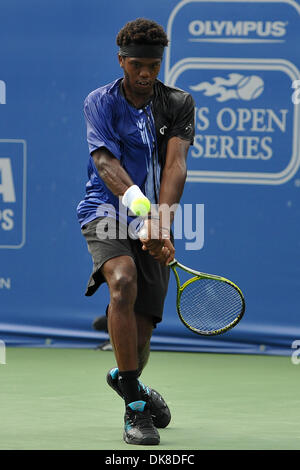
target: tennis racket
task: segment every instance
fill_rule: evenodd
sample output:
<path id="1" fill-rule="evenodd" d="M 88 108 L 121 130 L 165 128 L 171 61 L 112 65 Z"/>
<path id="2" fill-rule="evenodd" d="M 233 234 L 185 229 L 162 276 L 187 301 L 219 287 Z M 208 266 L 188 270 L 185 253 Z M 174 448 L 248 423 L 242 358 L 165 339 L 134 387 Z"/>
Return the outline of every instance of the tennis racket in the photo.
<path id="1" fill-rule="evenodd" d="M 238 324 L 243 316 L 245 309 L 245 302 L 243 294 L 239 288 L 234 283 L 227 279 L 219 276 L 198 272 L 183 265 L 174 259 L 169 265 L 171 267 L 176 279 L 177 287 L 177 298 L 176 302 L 178 315 L 183 324 L 192 331 L 200 335 L 210 336 L 223 334 Z M 188 280 L 181 284 L 177 270 L 178 268 L 192 275 Z"/>

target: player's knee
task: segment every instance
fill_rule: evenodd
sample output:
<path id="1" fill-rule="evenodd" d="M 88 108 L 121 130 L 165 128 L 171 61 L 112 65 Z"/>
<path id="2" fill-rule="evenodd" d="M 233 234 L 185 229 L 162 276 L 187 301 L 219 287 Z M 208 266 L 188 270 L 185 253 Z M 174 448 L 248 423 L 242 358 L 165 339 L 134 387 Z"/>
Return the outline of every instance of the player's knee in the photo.
<path id="1" fill-rule="evenodd" d="M 113 280 L 110 285 L 110 292 L 111 302 L 121 304 L 131 304 L 135 301 L 137 293 L 137 284 L 136 273 L 133 271 L 127 271 L 129 272 L 116 273 Z"/>

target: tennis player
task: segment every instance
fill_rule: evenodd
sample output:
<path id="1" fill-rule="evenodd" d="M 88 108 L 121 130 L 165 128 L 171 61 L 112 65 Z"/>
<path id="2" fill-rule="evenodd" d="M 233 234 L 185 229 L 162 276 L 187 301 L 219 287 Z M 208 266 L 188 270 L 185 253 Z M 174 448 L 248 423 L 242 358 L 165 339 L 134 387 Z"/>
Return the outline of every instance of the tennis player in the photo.
<path id="1" fill-rule="evenodd" d="M 77 212 L 82 231 L 93 260 L 93 269 L 85 295 L 92 296 L 103 282 L 107 283 L 110 294 L 110 301 L 107 311 L 109 333 L 117 365 L 107 373 L 107 382 L 125 401 L 125 414 L 124 441 L 130 444 L 152 445 L 159 444 L 160 438 L 157 428 L 167 427 L 171 418 L 170 410 L 160 394 L 142 383 L 139 378 L 149 358 L 151 336 L 154 328 L 162 320 L 163 308 L 169 281 L 169 263 L 174 259 L 175 249 L 172 241 L 171 226 L 174 216 L 173 212 L 163 226 L 160 222 L 161 212 L 156 210 L 157 216 L 147 217 L 144 223 L 148 235 L 142 240 L 128 235 L 127 227 L 139 215 L 144 215 L 155 205 L 170 207 L 180 201 L 186 178 L 186 157 L 194 135 L 194 103 L 191 95 L 181 90 L 166 86 L 157 79 L 163 57 L 164 48 L 169 44 L 164 29 L 154 21 L 139 18 L 126 24 L 117 35 L 118 57 L 124 76 L 90 93 L 85 100 L 84 107 L 90 156 L 88 164 L 88 182 L 86 186 L 86 196 L 78 205 Z M 103 238 L 103 223 L 107 223 L 107 237 Z M 120 207 L 128 208 L 128 214 L 124 217 Z M 118 227 L 111 237 L 110 226 Z"/>

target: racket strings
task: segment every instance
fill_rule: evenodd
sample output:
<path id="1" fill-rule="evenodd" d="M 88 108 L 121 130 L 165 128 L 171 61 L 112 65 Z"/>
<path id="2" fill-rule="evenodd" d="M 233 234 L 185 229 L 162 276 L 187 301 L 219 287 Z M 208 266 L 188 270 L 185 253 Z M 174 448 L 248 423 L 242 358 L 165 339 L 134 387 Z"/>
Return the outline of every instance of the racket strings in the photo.
<path id="1" fill-rule="evenodd" d="M 209 278 L 211 279 L 198 279 L 188 284 L 182 291 L 180 301 L 180 313 L 184 321 L 192 328 L 196 330 L 209 333 L 215 331 L 225 328 L 238 318 L 243 308 L 242 299 L 238 291 L 230 284 Z"/>

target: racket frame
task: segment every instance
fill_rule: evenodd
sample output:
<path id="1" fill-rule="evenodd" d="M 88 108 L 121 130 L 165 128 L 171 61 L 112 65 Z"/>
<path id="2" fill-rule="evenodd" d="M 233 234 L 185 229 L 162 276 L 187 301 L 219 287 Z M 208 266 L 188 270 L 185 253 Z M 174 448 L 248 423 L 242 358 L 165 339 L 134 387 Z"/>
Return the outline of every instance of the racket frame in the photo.
<path id="1" fill-rule="evenodd" d="M 240 321 L 244 314 L 245 310 L 245 301 L 244 296 L 242 292 L 238 286 L 231 281 L 221 276 L 214 275 L 203 273 L 187 267 L 182 264 L 175 259 L 169 264 L 175 276 L 177 286 L 176 305 L 178 315 L 182 323 L 189 329 L 195 333 L 202 336 L 214 336 L 222 334 L 228 331 L 236 325 Z M 226 283 L 230 285 L 237 291 L 240 296 L 242 305 L 241 311 L 237 317 L 234 320 L 224 327 L 216 330 L 206 331 L 197 329 L 189 325 L 184 319 L 181 313 L 180 305 L 180 301 L 182 293 L 187 285 L 188 285 L 200 279 L 211 279 Z M 175 268 L 178 267 L 190 274 L 195 276 L 182 283 L 181 285 L 179 276 Z"/>

